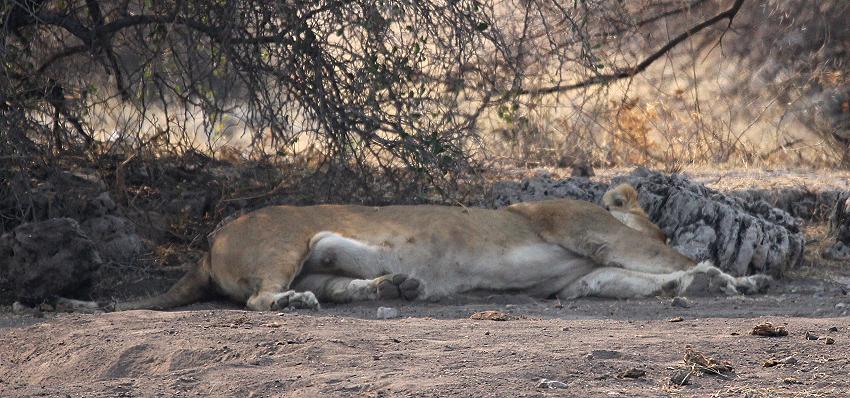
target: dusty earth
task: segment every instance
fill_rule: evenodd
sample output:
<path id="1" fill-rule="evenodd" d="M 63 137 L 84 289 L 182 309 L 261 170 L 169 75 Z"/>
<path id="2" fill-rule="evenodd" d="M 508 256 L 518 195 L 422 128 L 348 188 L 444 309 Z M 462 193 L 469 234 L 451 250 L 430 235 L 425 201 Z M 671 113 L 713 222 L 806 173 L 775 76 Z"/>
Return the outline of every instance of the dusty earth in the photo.
<path id="1" fill-rule="evenodd" d="M 328 306 L 317 312 L 254 313 L 228 302 L 202 303 L 169 312 L 137 311 L 103 314 L 75 314 L 15 315 L 9 307 L 0 307 L 0 397 L 35 396 L 61 397 L 284 396 L 487 396 L 510 397 L 549 396 L 814 397 L 850 397 L 850 266 L 820 259 L 819 252 L 825 243 L 823 224 L 805 227 L 807 247 L 805 266 L 790 272 L 765 295 L 688 299 L 689 308 L 673 306 L 671 298 L 660 297 L 626 301 L 591 299 L 561 302 L 517 295 L 471 296 L 435 303 L 397 301 Z M 848 189 L 846 175 L 822 181 L 814 174 L 785 172 L 766 180 L 744 171 L 722 175 L 693 172 L 693 178 L 723 191 L 768 185 L 797 186 L 804 180 L 822 189 Z M 686 385 L 671 384 L 671 376 L 688 367 L 682 360 L 688 346 L 733 367 L 734 373 L 721 376 L 694 372 Z M 755 325 L 765 322 L 785 326 L 790 334 L 784 337 L 760 337 L 748 335 Z M 470 314 L 488 310 L 507 314 L 508 321 L 472 320 Z M 379 305 L 399 309 L 401 319 L 376 320 Z M 540 386 L 541 378 L 561 382 L 559 389 Z M 786 361 L 770 368 L 763 365 L 768 360 Z M 819 336 L 817 340 L 806 339 L 806 332 Z M 623 377 L 627 371 L 638 378 Z"/>
<path id="2" fill-rule="evenodd" d="M 5 314 L 0 325 L 0 396 L 141 397 L 203 396 L 497 396 L 501 397 L 592 396 L 845 397 L 850 390 L 850 320 L 848 316 L 850 276 L 816 276 L 794 275 L 765 295 L 746 297 L 690 298 L 688 308 L 672 307 L 670 297 L 623 301 L 590 299 L 562 302 L 511 295 L 465 297 L 452 302 L 430 303 L 391 302 L 328 306 L 317 312 L 248 312 L 223 302 L 204 303 L 170 312 L 138 311 L 104 314 L 49 314 L 42 318 Z M 671 376 L 684 366 L 683 356 L 687 346 L 735 367 L 733 375 L 692 374 L 686 386 L 671 385 Z M 756 337 L 748 334 L 756 324 L 768 321 L 788 328 L 787 337 Z M 482 310 L 498 310 L 510 316 L 509 321 L 470 320 L 469 315 Z M 402 318 L 387 320 L 375 319 L 378 305 L 399 308 Z M 540 378 L 564 382 L 564 390 L 538 387 Z M 764 361 L 795 357 L 796 363 L 765 367 Z M 647 372 L 640 378 L 626 378 L 621 375 L 632 368 Z M 807 330 L 821 339 L 806 340 Z"/>

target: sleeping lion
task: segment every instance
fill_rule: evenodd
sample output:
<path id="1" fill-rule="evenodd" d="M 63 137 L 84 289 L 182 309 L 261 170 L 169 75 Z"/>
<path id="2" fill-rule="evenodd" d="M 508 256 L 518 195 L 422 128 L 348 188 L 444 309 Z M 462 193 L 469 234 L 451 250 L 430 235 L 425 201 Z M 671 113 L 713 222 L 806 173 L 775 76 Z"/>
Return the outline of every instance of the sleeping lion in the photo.
<path id="1" fill-rule="evenodd" d="M 556 297 L 566 299 L 589 296 L 616 298 L 633 298 L 660 295 L 750 294 L 763 290 L 771 279 L 764 275 L 734 277 L 706 262 L 697 263 L 667 246 L 656 236 L 629 227 L 600 206 L 582 201 L 561 199 L 517 204 L 498 210 L 428 205 L 373 207 L 351 205 L 277 206 L 256 210 L 227 223 L 216 233 L 207 255 L 166 293 L 139 301 L 116 304 L 114 310 L 165 309 L 195 302 L 217 292 L 258 311 L 292 308 L 318 308 L 320 302 L 340 303 L 401 297 L 410 300 L 428 300 L 475 291 L 513 291 L 544 298 Z"/>

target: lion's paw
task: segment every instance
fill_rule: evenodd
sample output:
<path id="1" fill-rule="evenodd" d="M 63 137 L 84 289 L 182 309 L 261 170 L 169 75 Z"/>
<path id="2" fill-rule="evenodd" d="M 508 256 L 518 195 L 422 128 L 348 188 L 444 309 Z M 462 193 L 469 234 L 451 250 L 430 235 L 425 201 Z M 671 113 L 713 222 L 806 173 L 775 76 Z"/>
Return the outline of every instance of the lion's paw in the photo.
<path id="1" fill-rule="evenodd" d="M 319 302 L 313 293 L 309 291 L 301 292 L 296 292 L 291 290 L 283 293 L 272 302 L 271 309 L 274 310 L 280 310 L 288 308 L 293 309 L 304 309 L 319 310 L 320 306 Z"/>
<path id="2" fill-rule="evenodd" d="M 736 279 L 710 264 L 706 262 L 702 262 L 688 272 L 687 279 L 691 279 L 689 283 L 684 284 L 683 289 L 679 294 L 685 296 L 704 296 L 717 294 L 734 295 L 738 294 Z"/>
<path id="3" fill-rule="evenodd" d="M 382 277 L 377 285 L 377 299 L 395 299 L 401 297 L 407 300 L 414 300 L 419 296 L 421 284 L 419 280 L 408 276 L 404 274 L 390 274 Z"/>
<path id="4" fill-rule="evenodd" d="M 773 281 L 773 278 L 767 275 L 761 274 L 754 275 L 737 278 L 737 289 L 744 294 L 753 294 L 764 293 L 771 285 Z"/>

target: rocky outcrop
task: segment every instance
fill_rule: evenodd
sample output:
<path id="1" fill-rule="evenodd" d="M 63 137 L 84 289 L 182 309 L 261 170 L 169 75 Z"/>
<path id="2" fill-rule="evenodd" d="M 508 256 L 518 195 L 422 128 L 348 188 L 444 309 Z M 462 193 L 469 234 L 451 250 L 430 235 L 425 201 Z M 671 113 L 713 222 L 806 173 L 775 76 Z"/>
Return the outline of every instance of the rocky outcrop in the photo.
<path id="1" fill-rule="evenodd" d="M 850 259 L 850 192 L 845 192 L 839 195 L 835 203 L 829 219 L 829 236 L 835 241 L 824 251 L 823 256 L 828 259 L 845 261 Z"/>
<path id="2" fill-rule="evenodd" d="M 22 224 L 0 238 L 0 283 L 5 293 L 2 298 L 5 301 L 17 300 L 29 305 L 34 305 L 51 298 L 58 296 L 77 298 L 85 298 L 88 289 L 102 261 L 93 241 L 87 237 L 75 220 L 68 218 L 55 218 L 46 221 Z"/>
<path id="3" fill-rule="evenodd" d="M 126 263 L 130 262 L 147 250 L 146 244 L 136 232 L 135 225 L 129 220 L 121 216 L 115 203 L 107 192 L 103 192 L 89 202 L 85 210 L 80 216 L 82 229 L 88 237 L 92 239 L 104 261 L 119 263 Z"/>
<path id="4" fill-rule="evenodd" d="M 794 217 L 809 221 L 826 221 L 829 217 L 835 203 L 842 191 L 836 190 L 828 190 L 816 191 L 803 188 L 780 188 L 778 189 L 753 189 L 730 192 L 730 195 L 743 199 L 745 203 L 763 201 L 774 207 L 781 209 Z"/>
<path id="5" fill-rule="evenodd" d="M 32 195 L 34 203 L 44 202 L 45 208 L 34 208 L 33 214 L 51 217 L 44 221 L 20 224 L 0 237 L 0 302 L 7 303 L 16 300 L 33 304 L 59 296 L 88 298 L 90 285 L 100 282 L 104 275 L 97 272 L 102 264 L 128 265 L 138 263 L 141 255 L 150 251 L 146 242 L 136 231 L 135 225 L 121 214 L 121 210 L 106 192 L 95 194 L 89 193 L 78 195 L 80 191 L 63 191 L 55 189 L 49 184 L 43 184 Z"/>
<path id="6" fill-rule="evenodd" d="M 697 261 L 710 260 L 729 273 L 736 275 L 763 273 L 779 276 L 785 269 L 799 265 L 802 261 L 803 239 L 799 232 L 799 221 L 788 213 L 772 206 L 763 200 L 747 200 L 723 194 L 696 183 L 681 175 L 667 175 L 639 168 L 628 175 L 614 178 L 611 183 L 630 182 L 638 191 L 641 204 L 651 218 L 670 238 L 669 243 L 675 249 Z M 503 182 L 496 185 L 487 204 L 493 207 L 501 207 L 520 202 L 542 200 L 550 198 L 572 198 L 599 203 L 609 185 L 582 178 L 576 178 L 557 180 L 544 175 L 517 182 Z"/>

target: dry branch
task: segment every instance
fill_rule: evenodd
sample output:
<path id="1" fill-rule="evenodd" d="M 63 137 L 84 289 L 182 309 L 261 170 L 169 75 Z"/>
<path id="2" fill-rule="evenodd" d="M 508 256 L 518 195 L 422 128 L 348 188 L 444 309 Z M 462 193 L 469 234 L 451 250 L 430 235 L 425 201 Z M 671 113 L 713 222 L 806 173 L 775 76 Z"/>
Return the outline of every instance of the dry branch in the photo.
<path id="1" fill-rule="evenodd" d="M 745 0 L 736 0 L 734 4 L 728 9 L 694 26 L 670 40 L 664 45 L 633 67 L 623 68 L 614 73 L 598 75 L 586 80 L 572 84 L 530 89 L 522 89 L 517 92 L 518 95 L 529 95 L 534 96 L 565 92 L 595 85 L 604 84 L 623 79 L 633 77 L 647 69 L 652 64 L 678 45 L 697 33 L 723 20 L 728 20 L 727 30 L 731 24 L 735 16 L 738 12 L 743 4 Z"/>

